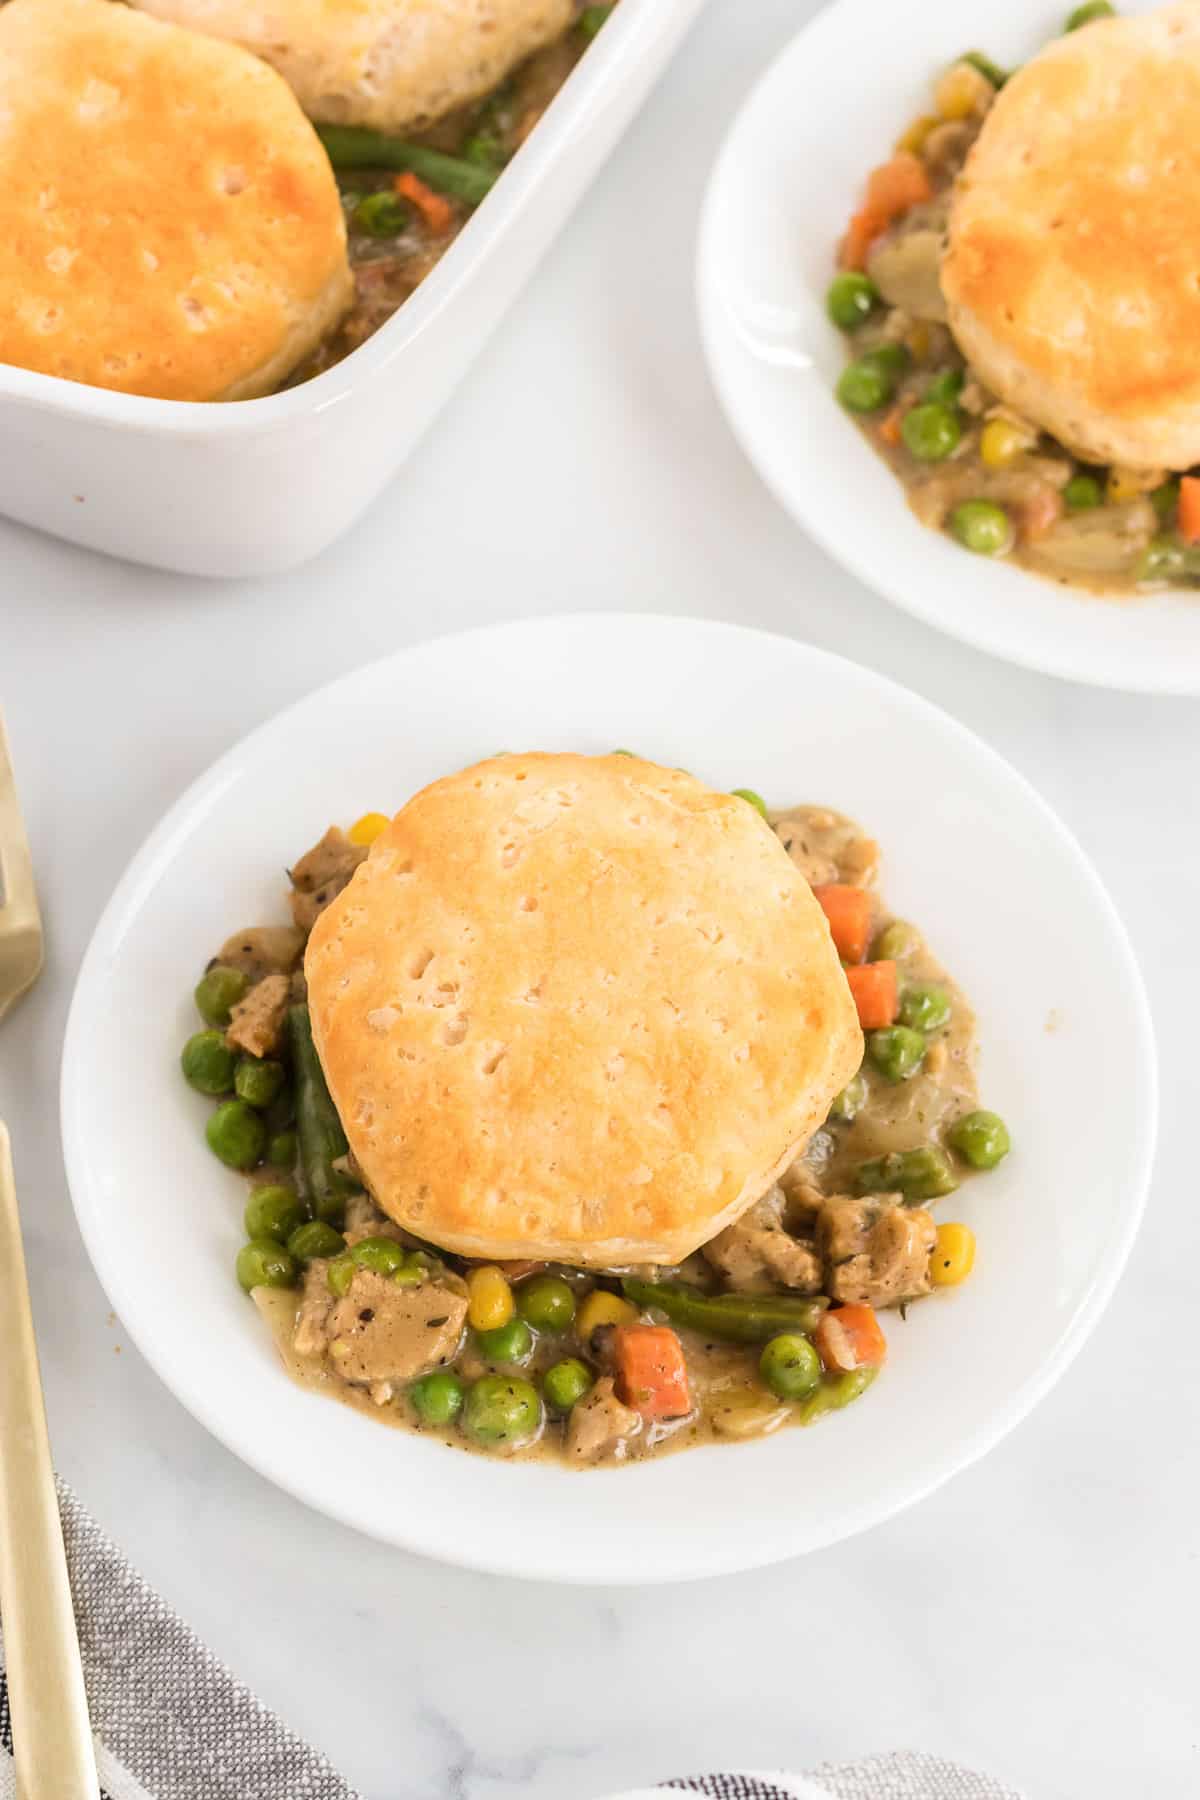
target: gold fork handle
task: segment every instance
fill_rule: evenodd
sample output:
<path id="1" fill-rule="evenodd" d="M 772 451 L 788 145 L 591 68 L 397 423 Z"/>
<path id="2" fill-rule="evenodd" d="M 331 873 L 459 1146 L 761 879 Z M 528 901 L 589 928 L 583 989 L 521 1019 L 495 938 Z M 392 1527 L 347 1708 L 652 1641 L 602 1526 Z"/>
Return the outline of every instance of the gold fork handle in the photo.
<path id="1" fill-rule="evenodd" d="M 18 1800 L 97 1800 L 99 1789 L 52 1469 L 25 1267 L 8 1133 L 0 1122 L 0 1615 L 3 1621 Z"/>

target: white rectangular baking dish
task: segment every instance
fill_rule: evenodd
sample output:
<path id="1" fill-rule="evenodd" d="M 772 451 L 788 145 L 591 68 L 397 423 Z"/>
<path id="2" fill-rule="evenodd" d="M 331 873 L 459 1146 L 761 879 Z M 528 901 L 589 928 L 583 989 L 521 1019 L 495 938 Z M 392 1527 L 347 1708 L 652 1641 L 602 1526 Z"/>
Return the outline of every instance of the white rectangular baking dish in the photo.
<path id="1" fill-rule="evenodd" d="M 382 329 L 341 363 L 307 383 L 267 398 L 227 404 L 192 404 L 127 396 L 0 364 L 0 511 L 24 523 L 92 548 L 155 566 L 211 576 L 242 576 L 283 569 L 319 552 L 352 524 L 396 472 L 469 366 L 647 94 L 705 0 L 622 0 L 503 177 L 426 280 Z"/>

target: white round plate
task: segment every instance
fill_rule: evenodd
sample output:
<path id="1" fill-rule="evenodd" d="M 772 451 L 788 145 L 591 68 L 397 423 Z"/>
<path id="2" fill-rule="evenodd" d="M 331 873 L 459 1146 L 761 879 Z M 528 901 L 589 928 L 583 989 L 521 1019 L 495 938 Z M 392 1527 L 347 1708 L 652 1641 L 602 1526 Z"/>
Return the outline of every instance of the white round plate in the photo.
<path id="1" fill-rule="evenodd" d="M 738 114 L 719 155 L 703 206 L 696 285 L 702 333 L 715 388 L 742 448 L 779 501 L 827 551 L 872 588 L 933 626 L 1009 661 L 1085 682 L 1129 690 L 1200 694 L 1200 593 L 1176 592 L 1107 601 L 1046 581 L 1012 564 L 975 557 L 915 520 L 900 484 L 836 402 L 833 390 L 846 353 L 823 308 L 837 245 L 871 167 L 885 159 L 903 127 L 930 107 L 931 80 L 958 52 L 978 46 L 1007 67 L 1019 64 L 1060 30 L 1071 0 L 928 0 L 904 10 L 902 27 L 887 23 L 876 0 L 835 0 L 769 66 Z M 1142 0 L 1122 11 L 1147 10 Z"/>
<path id="2" fill-rule="evenodd" d="M 1140 1214 L 1155 1130 L 1154 1046 L 1139 975 L 1114 908 L 1076 844 L 1023 779 L 950 718 L 875 674 L 801 644 L 724 625 L 662 618 L 584 617 L 512 624 L 429 643 L 367 667 L 304 700 L 238 744 L 185 794 L 138 853 L 104 913 L 82 967 L 66 1034 L 62 1094 L 65 1155 L 79 1223 L 98 1274 L 132 1339 L 176 1396 L 238 1456 L 294 1495 L 366 1533 L 449 1561 L 512 1574 L 581 1582 L 654 1581 L 733 1571 L 822 1546 L 888 1517 L 981 1455 L 1054 1383 L 1094 1323 L 1121 1270 Z M 861 820 L 882 842 L 885 891 L 899 912 L 918 919 L 979 1010 L 984 1100 L 1009 1120 L 1016 1148 L 1003 1166 L 949 1204 L 977 1230 L 981 1252 L 971 1283 L 889 1319 L 890 1365 L 864 1402 L 820 1427 L 593 1473 L 465 1454 L 385 1426 L 291 1384 L 232 1274 L 246 1189 L 204 1147 L 206 1104 L 181 1081 L 178 1050 L 196 1023 L 189 994 L 211 950 L 242 925 L 283 916 L 283 870 L 329 823 L 396 807 L 428 780 L 505 747 L 603 750 L 623 744 L 726 787 L 748 784 L 776 802 L 823 801 Z"/>

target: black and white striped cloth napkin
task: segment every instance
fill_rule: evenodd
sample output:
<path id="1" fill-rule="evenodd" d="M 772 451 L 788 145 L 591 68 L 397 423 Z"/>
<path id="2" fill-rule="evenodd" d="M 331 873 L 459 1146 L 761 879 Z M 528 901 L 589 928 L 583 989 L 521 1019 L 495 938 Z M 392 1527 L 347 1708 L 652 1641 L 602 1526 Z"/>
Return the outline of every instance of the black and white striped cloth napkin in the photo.
<path id="1" fill-rule="evenodd" d="M 292 1734 L 210 1653 L 125 1560 L 65 1485 L 60 1484 L 59 1499 L 104 1800 L 362 1800 L 320 1753 Z M 846 1767 L 819 1768 L 808 1775 L 729 1773 L 676 1778 L 654 1793 L 675 1789 L 720 1800 L 1021 1800 L 1013 1791 L 935 1758 L 901 1754 Z M 11 1721 L 0 1635 L 0 1800 L 16 1800 Z M 622 1800 L 655 1800 L 648 1791 Z"/>

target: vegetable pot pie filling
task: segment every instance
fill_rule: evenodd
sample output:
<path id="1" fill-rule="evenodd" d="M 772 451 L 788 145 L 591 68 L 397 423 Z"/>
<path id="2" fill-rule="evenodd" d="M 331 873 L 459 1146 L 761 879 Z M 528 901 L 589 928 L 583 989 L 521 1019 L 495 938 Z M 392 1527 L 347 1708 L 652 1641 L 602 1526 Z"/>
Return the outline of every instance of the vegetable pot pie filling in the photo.
<path id="1" fill-rule="evenodd" d="M 1083 459 L 991 392 L 961 352 L 951 331 L 942 274 L 952 209 L 965 165 L 1012 73 L 972 50 L 943 71 L 933 87 L 931 108 L 905 129 L 890 160 L 875 169 L 839 248 L 839 268 L 826 295 L 829 317 L 845 336 L 850 359 L 837 384 L 837 397 L 905 487 L 909 504 L 920 520 L 978 556 L 1011 559 L 1058 582 L 1109 592 L 1200 581 L 1200 469 L 1179 474 L 1162 467 L 1107 465 Z M 1116 16 L 1108 0 L 1093 0 L 1071 12 L 1064 30 L 1073 35 Z"/>
<path id="2" fill-rule="evenodd" d="M 881 1314 L 901 1320 L 909 1304 L 970 1275 L 976 1244 L 969 1226 L 933 1212 L 969 1175 L 995 1167 L 1010 1149 L 1005 1123 L 979 1106 L 973 1069 L 974 1020 L 966 1000 L 911 923 L 892 917 L 876 890 L 878 848 L 851 820 L 818 805 L 770 813 L 759 795 L 742 788 L 736 795 L 762 814 L 821 906 L 866 1038 L 863 1062 L 804 1149 L 760 1200 L 678 1265 L 595 1269 L 541 1261 L 490 1262 L 448 1253 L 395 1224 L 364 1189 L 314 1047 L 302 959 L 315 920 L 344 890 L 390 820 L 369 813 L 345 831 L 334 825 L 291 869 L 290 924 L 255 925 L 228 938 L 194 990 L 202 1026 L 182 1048 L 183 1077 L 214 1104 L 205 1131 L 212 1153 L 251 1180 L 235 1277 L 263 1314 L 291 1376 L 376 1418 L 466 1448 L 587 1465 L 620 1463 L 714 1440 L 739 1440 L 814 1422 L 856 1400 L 876 1378 L 888 1354 Z"/>

